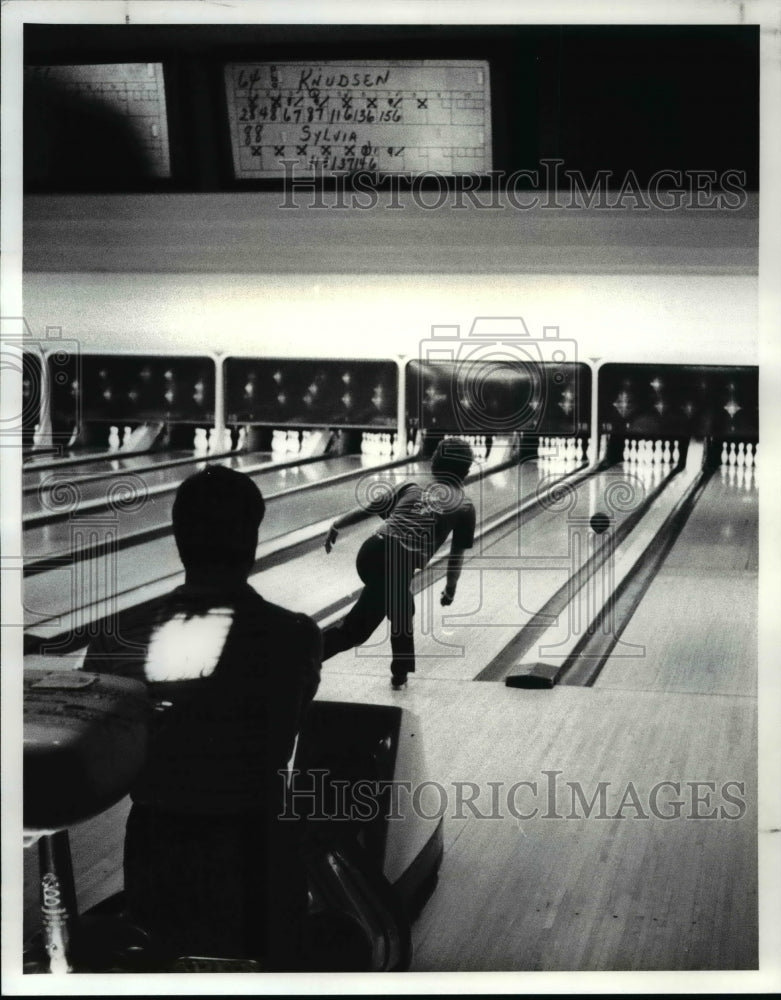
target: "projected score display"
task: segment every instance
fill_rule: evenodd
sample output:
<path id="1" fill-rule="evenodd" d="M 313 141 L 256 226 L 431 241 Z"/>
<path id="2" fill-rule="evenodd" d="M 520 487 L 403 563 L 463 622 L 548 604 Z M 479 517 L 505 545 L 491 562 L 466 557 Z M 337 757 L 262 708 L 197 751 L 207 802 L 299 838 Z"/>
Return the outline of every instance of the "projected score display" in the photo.
<path id="1" fill-rule="evenodd" d="M 98 104 L 121 118 L 130 130 L 146 158 L 148 176 L 166 179 L 171 176 L 170 154 L 163 67 L 161 63 L 106 63 L 87 65 L 63 65 L 27 66 L 24 71 L 29 78 L 34 78 L 86 102 Z"/>
<path id="2" fill-rule="evenodd" d="M 312 176 L 318 173 L 368 171 L 387 173 L 433 171 L 449 174 L 484 173 L 492 170 L 489 67 L 486 61 L 450 60 L 402 61 L 369 61 L 262 63 L 233 63 L 225 66 L 225 80 L 235 176 L 239 179 L 282 178 L 286 163 L 293 164 L 296 176 Z"/>

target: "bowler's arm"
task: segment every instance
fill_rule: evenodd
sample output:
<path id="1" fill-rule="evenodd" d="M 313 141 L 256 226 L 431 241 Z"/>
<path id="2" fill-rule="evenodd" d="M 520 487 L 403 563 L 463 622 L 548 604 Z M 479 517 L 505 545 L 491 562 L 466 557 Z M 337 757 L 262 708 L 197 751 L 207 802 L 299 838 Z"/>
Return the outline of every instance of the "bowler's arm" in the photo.
<path id="1" fill-rule="evenodd" d="M 442 606 L 449 606 L 453 602 L 456 592 L 457 586 L 462 570 L 464 558 L 464 550 L 452 544 L 448 559 L 446 579 L 446 585 L 441 595 L 440 602 Z"/>
<path id="2" fill-rule="evenodd" d="M 357 506 L 336 518 L 332 524 L 326 537 L 325 546 L 326 552 L 329 553 L 333 547 L 341 530 L 358 523 L 369 515 L 387 516 L 395 504 L 397 499 L 398 490 L 392 490 L 388 487 L 385 491 L 382 491 L 377 499 L 364 506 Z"/>

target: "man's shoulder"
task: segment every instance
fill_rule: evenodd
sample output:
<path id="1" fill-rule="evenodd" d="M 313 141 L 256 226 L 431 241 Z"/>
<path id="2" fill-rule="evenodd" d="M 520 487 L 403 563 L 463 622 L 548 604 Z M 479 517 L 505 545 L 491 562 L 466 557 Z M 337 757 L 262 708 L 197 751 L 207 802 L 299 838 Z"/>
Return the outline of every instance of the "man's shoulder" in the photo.
<path id="1" fill-rule="evenodd" d="M 315 634 L 320 635 L 319 627 L 311 617 L 301 612 L 297 612 L 269 601 L 255 593 L 258 610 L 268 622 L 273 622 L 275 626 L 292 631 L 300 632 L 304 637 Z"/>
<path id="2" fill-rule="evenodd" d="M 420 495 L 423 491 L 421 486 L 416 480 L 405 480 L 395 486 L 392 492 L 392 497 L 396 503 L 403 498 L 409 496 L 415 496 Z"/>

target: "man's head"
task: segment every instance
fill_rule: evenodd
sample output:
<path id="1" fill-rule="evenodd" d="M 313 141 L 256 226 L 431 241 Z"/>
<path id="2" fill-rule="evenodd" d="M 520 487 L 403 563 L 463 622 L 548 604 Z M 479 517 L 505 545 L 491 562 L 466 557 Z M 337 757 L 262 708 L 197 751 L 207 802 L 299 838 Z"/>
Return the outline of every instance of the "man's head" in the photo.
<path id="1" fill-rule="evenodd" d="M 439 442 L 431 461 L 431 471 L 436 479 L 451 481 L 461 484 L 468 474 L 474 457 L 471 447 L 463 440 L 459 438 L 448 438 Z"/>
<path id="2" fill-rule="evenodd" d="M 261 491 L 247 475 L 216 464 L 186 479 L 178 489 L 172 513 L 174 535 L 181 560 L 188 571 L 210 571 L 248 575 L 254 562 L 260 524 L 264 516 L 265 506 Z"/>

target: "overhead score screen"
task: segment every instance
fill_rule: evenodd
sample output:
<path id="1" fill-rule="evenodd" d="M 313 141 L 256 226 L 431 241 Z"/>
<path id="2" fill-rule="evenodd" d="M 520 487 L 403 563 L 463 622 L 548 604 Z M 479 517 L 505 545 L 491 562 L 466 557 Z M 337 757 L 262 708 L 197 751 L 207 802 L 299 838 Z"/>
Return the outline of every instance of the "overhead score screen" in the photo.
<path id="1" fill-rule="evenodd" d="M 488 173 L 492 168 L 492 147 L 489 66 L 487 61 L 453 60 L 354 61 L 265 63 L 232 63 L 225 66 L 225 85 L 236 179 L 279 179 L 292 169 L 300 177 L 337 172 L 375 171 L 387 174 L 432 171 L 451 175 Z"/>
<path id="2" fill-rule="evenodd" d="M 171 176 L 171 170 L 165 88 L 162 63 L 107 63 L 86 65 L 37 65 L 24 67 L 27 76 L 78 100 L 100 106 L 123 122 L 130 131 L 146 161 L 146 172 L 150 177 L 167 178 Z"/>

